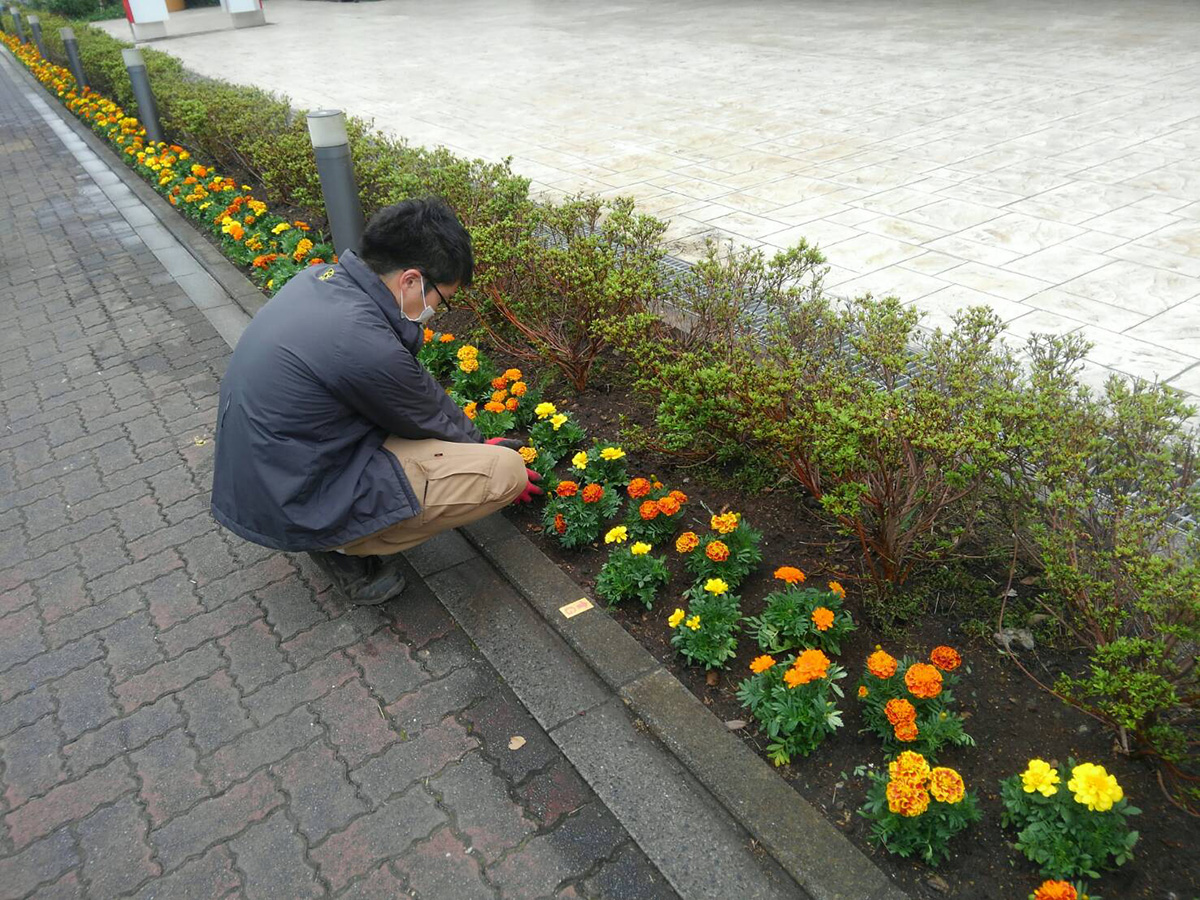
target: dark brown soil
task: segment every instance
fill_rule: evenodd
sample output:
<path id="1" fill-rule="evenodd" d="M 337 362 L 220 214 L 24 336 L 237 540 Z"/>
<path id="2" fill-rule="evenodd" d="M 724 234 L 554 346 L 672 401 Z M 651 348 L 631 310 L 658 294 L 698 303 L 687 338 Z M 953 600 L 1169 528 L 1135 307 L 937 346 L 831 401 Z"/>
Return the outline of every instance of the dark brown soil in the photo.
<path id="1" fill-rule="evenodd" d="M 868 823 L 856 814 L 864 799 L 867 779 L 852 775 L 856 767 L 884 761 L 875 736 L 860 733 L 863 723 L 851 686 L 844 704 L 845 726 L 810 755 L 778 769 L 780 775 L 915 897 L 1026 898 L 1042 880 L 1035 867 L 1010 845 L 1015 833 L 1000 828 L 999 780 L 1022 770 L 1030 757 L 1065 761 L 1068 757 L 1100 763 L 1116 775 L 1130 801 L 1144 812 L 1135 822 L 1141 834 L 1134 861 L 1090 885 L 1106 898 L 1193 898 L 1200 895 L 1200 822 L 1166 801 L 1151 766 L 1118 753 L 1111 735 L 1100 724 L 1041 690 L 987 639 L 965 626 L 980 613 L 969 604 L 945 595 L 899 633 L 888 637 L 866 617 L 857 584 L 855 547 L 832 537 L 806 508 L 802 495 L 785 486 L 754 495 L 705 469 L 680 464 L 652 453 L 631 453 L 630 474 L 655 474 L 668 485 L 688 493 L 687 522 L 698 531 L 707 525 L 704 507 L 739 510 L 763 535 L 764 565 L 741 588 L 743 614 L 760 613 L 763 595 L 772 590 L 771 570 L 780 565 L 798 565 L 816 584 L 835 577 L 848 587 L 847 604 L 859 625 L 839 661 L 850 671 L 844 684 L 854 685 L 876 643 L 896 654 L 922 655 L 938 644 L 955 645 L 966 658 L 956 696 L 977 746 L 951 749 L 939 755 L 939 762 L 957 768 L 980 798 L 984 821 L 953 841 L 953 857 L 936 869 L 887 854 L 867 842 Z M 611 614 L 724 721 L 750 719 L 734 694 L 757 650 L 751 638 L 741 636 L 738 655 L 714 686 L 707 684 L 704 670 L 684 665 L 670 645 L 667 615 L 690 580 L 672 551 L 673 581 L 651 613 L 626 605 Z M 592 437 L 617 439 L 620 414 L 629 422 L 648 422 L 648 411 L 638 408 L 627 391 L 592 390 L 557 404 L 573 413 Z M 598 547 L 567 552 L 541 533 L 539 508 L 510 511 L 511 519 L 584 588 L 591 590 L 606 556 Z M 1062 669 L 1079 667 L 1079 654 L 1041 647 L 1023 656 L 1027 665 L 1050 680 Z M 761 755 L 766 743 L 751 721 L 737 733 Z M 997 573 L 995 594 L 1002 592 L 1008 572 Z"/>

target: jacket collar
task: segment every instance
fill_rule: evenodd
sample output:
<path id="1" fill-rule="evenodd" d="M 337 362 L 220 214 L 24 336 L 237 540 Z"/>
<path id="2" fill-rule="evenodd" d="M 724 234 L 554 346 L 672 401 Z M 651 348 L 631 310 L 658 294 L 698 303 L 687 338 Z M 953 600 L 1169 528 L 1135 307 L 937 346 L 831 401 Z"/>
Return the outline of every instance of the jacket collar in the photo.
<path id="1" fill-rule="evenodd" d="M 423 343 L 423 329 L 420 325 L 405 318 L 402 314 L 394 296 L 377 274 L 366 265 L 353 251 L 348 250 L 339 256 L 339 264 L 350 278 L 376 303 L 385 319 L 407 349 L 415 355 Z"/>

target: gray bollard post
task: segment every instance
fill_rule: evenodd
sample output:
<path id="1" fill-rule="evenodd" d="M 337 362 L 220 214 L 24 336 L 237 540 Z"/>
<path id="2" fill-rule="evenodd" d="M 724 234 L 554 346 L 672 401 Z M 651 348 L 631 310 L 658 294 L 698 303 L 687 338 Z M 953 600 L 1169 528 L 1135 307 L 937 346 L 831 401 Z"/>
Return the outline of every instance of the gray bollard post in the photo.
<path id="1" fill-rule="evenodd" d="M 19 10 L 16 7 L 10 6 L 9 9 L 13 19 L 15 31 L 19 41 L 23 44 L 27 42 L 23 27 Z"/>
<path id="2" fill-rule="evenodd" d="M 135 48 L 122 50 L 123 60 L 129 75 L 138 111 L 138 117 L 146 131 L 148 141 L 160 142 L 165 140 L 159 118 L 157 107 L 150 84 L 145 63 L 141 51 Z"/>
<path id="3" fill-rule="evenodd" d="M 60 34 L 68 60 L 68 65 L 76 81 L 80 92 L 89 86 L 83 67 L 76 37 L 72 27 L 64 27 L 60 29 Z"/>
<path id="4" fill-rule="evenodd" d="M 340 255 L 347 250 L 359 250 L 365 223 L 353 170 L 344 114 L 342 110 L 318 110 L 307 113 L 307 121 L 335 251 Z"/>
<path id="5" fill-rule="evenodd" d="M 40 19 L 37 15 L 31 14 L 27 18 L 32 34 L 33 40 L 43 60 L 48 60 L 48 55 L 43 40 Z"/>
<path id="6" fill-rule="evenodd" d="M 7 34 L 7 30 L 4 24 L 3 19 L 3 7 L 0 7 L 0 34 Z"/>

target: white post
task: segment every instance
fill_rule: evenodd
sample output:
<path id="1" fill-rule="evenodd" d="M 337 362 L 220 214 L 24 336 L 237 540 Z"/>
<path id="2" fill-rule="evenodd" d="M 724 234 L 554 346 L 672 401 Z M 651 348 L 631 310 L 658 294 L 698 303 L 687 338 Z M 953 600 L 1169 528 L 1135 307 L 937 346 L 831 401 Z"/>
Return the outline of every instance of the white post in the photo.
<path id="1" fill-rule="evenodd" d="M 148 40 L 167 36 L 166 20 L 170 17 L 164 0 L 126 0 L 126 12 L 135 41 Z"/>
<path id="2" fill-rule="evenodd" d="M 229 15 L 234 28 L 254 27 L 267 24 L 260 0 L 221 0 Z"/>

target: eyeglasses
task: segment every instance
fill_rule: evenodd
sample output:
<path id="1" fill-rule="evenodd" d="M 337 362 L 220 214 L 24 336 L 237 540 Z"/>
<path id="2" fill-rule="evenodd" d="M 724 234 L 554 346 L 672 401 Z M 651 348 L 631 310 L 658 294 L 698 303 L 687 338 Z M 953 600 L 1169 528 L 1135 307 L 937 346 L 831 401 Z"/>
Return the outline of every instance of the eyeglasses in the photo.
<path id="1" fill-rule="evenodd" d="M 448 298 L 444 296 L 433 279 L 426 272 L 425 274 L 426 282 L 435 292 L 439 298 L 440 301 L 447 309 L 451 308 Z"/>

